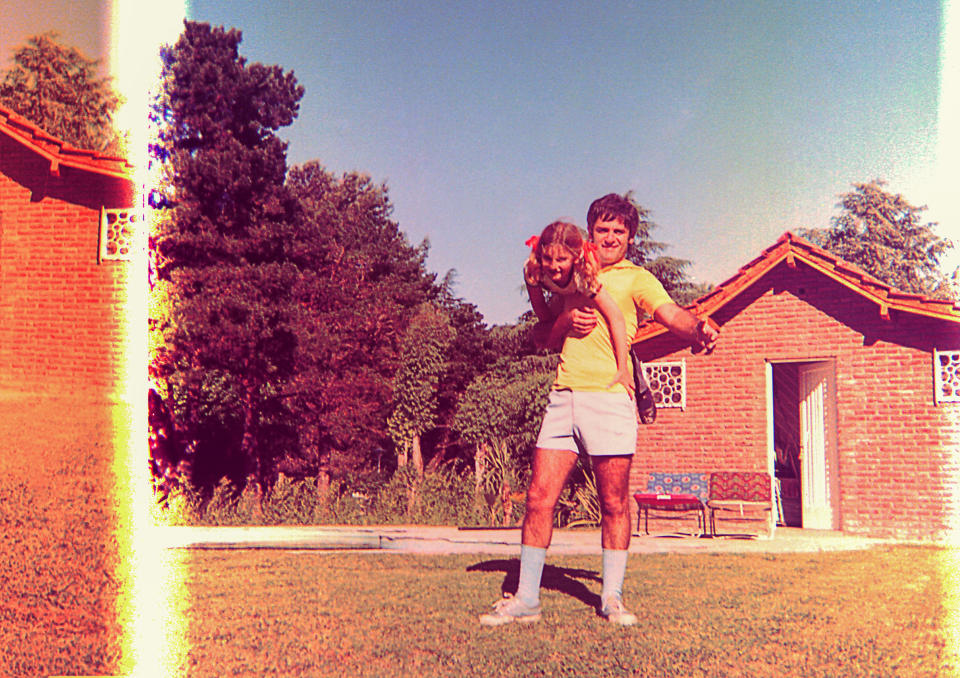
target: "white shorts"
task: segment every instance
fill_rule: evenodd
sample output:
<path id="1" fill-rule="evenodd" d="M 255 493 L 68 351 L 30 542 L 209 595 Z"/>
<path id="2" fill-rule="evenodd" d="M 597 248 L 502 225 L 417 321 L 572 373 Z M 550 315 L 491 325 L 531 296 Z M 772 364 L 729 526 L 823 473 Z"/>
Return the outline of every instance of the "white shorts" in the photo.
<path id="1" fill-rule="evenodd" d="M 638 422 L 635 404 L 626 393 L 591 392 L 563 390 L 551 390 L 536 445 L 542 449 L 568 450 L 577 454 L 584 453 L 595 456 L 633 455 L 636 451 Z"/>

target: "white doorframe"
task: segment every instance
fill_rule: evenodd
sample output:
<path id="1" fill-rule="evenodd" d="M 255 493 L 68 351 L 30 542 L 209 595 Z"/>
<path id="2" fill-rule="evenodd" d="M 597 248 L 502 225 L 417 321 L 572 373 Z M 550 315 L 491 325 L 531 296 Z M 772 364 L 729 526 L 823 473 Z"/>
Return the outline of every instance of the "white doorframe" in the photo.
<path id="1" fill-rule="evenodd" d="M 798 366 L 799 387 L 801 452 L 801 484 L 803 527 L 810 529 L 838 529 L 838 492 L 836 422 L 836 383 L 834 362 L 818 361 Z"/>
<path id="2" fill-rule="evenodd" d="M 765 364 L 766 404 L 767 417 L 766 428 L 767 452 L 767 470 L 772 481 L 771 494 L 775 499 L 774 504 L 774 526 L 778 525 L 782 519 L 780 503 L 776 500 L 779 496 L 779 489 L 777 485 L 776 473 L 775 424 L 774 396 L 773 387 L 773 364 L 766 360 Z"/>

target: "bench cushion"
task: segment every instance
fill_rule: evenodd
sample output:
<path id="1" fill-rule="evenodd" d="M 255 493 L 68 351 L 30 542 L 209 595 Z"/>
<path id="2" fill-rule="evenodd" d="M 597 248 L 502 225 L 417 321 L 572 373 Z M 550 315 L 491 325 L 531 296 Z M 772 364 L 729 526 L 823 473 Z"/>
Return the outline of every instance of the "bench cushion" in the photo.
<path id="1" fill-rule="evenodd" d="M 709 499 L 709 473 L 691 472 L 678 473 L 662 472 L 649 472 L 646 493 L 651 494 L 692 495 L 704 503 Z"/>
<path id="2" fill-rule="evenodd" d="M 764 502 L 769 503 L 771 499 L 771 485 L 770 474 L 763 472 L 714 472 L 710 475 L 709 486 L 709 500 L 725 501 L 734 500 L 744 502 Z"/>

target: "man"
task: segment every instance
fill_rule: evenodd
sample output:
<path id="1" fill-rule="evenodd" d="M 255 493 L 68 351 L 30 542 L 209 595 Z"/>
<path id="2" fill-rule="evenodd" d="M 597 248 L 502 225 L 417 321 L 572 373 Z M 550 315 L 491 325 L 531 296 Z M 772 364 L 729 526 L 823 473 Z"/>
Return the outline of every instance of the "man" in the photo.
<path id="1" fill-rule="evenodd" d="M 551 541 L 555 506 L 580 453 L 589 454 L 596 479 L 601 510 L 602 573 L 601 615 L 616 625 L 633 625 L 638 619 L 623 606 L 622 588 L 631 533 L 629 506 L 629 471 L 637 439 L 637 413 L 631 396 L 621 384 L 610 386 L 617 368 L 608 331 L 590 307 L 562 311 L 549 330 L 547 345 L 563 344 L 557 378 L 552 388 L 532 461 L 532 472 L 522 530 L 520 574 L 517 592 L 497 602 L 492 613 L 481 615 L 480 624 L 494 626 L 514 622 L 534 622 L 540 619 L 539 587 L 547 549 Z M 640 220 L 636 208 L 622 196 L 609 194 L 591 203 L 587 217 L 588 233 L 597 250 L 601 265 L 600 282 L 624 313 L 628 337 L 636 334 L 638 308 L 699 349 L 713 350 L 719 331 L 673 302 L 653 274 L 624 259 Z"/>

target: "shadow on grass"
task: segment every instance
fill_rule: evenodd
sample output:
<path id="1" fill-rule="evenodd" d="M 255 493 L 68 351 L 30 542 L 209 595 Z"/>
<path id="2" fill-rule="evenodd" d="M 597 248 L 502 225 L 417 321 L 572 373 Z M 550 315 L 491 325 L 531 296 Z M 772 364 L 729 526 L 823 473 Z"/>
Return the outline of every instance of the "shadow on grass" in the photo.
<path id="1" fill-rule="evenodd" d="M 588 607 L 598 610 L 600 603 L 600 596 L 589 589 L 583 581 L 603 583 L 597 571 L 563 567 L 545 564 L 541 580 L 541 587 L 563 593 L 583 602 Z M 514 593 L 517 589 L 519 578 L 519 559 L 498 559 L 479 562 L 466 568 L 466 572 L 504 572 L 504 579 L 501 585 L 501 594 Z"/>

